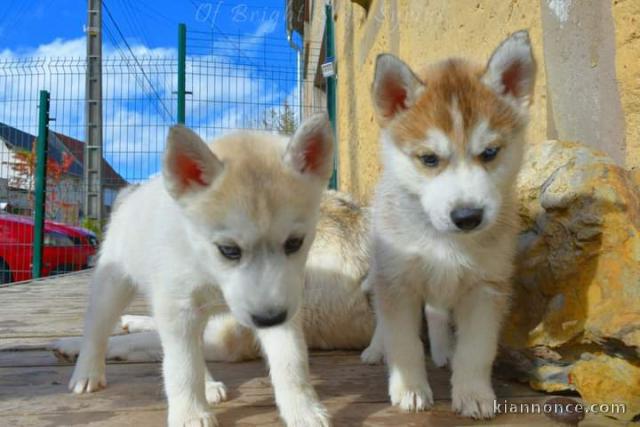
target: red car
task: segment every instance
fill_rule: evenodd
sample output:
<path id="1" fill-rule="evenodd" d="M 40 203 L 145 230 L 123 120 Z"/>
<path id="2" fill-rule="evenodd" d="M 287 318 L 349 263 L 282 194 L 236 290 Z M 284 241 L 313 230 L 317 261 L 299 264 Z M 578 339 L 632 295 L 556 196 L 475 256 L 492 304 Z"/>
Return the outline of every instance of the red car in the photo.
<path id="1" fill-rule="evenodd" d="M 81 270 L 93 266 L 98 247 L 98 241 L 94 233 L 86 229 L 46 220 L 45 225 L 42 276 L 52 275 Z M 34 230 L 33 219 L 29 217 L 6 214 L 0 214 L 0 283 L 6 283 L 31 279 L 32 275 L 33 234 Z"/>

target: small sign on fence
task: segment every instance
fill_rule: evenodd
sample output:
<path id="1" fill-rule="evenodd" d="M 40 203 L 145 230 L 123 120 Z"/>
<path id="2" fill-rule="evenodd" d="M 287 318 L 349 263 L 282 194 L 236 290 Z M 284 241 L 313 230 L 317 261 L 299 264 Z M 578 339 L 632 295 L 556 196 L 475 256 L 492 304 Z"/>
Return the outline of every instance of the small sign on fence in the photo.
<path id="1" fill-rule="evenodd" d="M 327 57 L 325 63 L 321 64 L 321 68 L 322 72 L 324 78 L 329 78 L 335 76 L 336 72 L 335 67 L 335 58 L 331 57 Z"/>

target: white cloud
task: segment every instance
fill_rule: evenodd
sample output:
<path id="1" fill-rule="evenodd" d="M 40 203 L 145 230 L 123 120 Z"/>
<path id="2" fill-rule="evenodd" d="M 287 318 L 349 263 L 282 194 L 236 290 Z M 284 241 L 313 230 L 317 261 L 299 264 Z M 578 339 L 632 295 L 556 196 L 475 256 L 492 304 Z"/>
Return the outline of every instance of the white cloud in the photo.
<path id="1" fill-rule="evenodd" d="M 277 21 L 274 19 L 269 19 L 261 22 L 256 30 L 253 35 L 254 38 L 259 38 L 270 34 L 274 32 L 277 26 Z"/>
<path id="2" fill-rule="evenodd" d="M 103 46 L 103 91 L 104 151 L 106 159 L 128 180 L 141 180 L 157 171 L 167 129 L 176 117 L 176 49 L 169 47 L 152 48 L 133 43 L 131 47 L 146 75 L 141 74 L 139 65 L 132 60 L 122 61 L 122 52 L 110 45 Z M 265 111 L 281 105 L 286 100 L 291 104 L 297 102 L 291 89 L 292 74 L 262 67 L 247 58 L 260 42 L 259 38 L 274 31 L 274 22 L 264 21 L 253 35 L 234 43 L 229 41 L 228 48 L 243 51 L 237 65 L 230 56 L 203 55 L 187 58 L 187 89 L 194 93 L 187 98 L 187 123 L 202 133 L 203 137 L 210 138 L 226 130 L 245 127 L 257 127 Z M 50 125 L 52 129 L 80 139 L 84 138 L 84 74 L 85 38 L 68 40 L 58 39 L 35 48 L 16 51 L 6 49 L 0 53 L 0 121 L 35 134 L 37 130 L 37 97 L 40 88 L 51 91 L 51 113 L 57 120 Z"/>

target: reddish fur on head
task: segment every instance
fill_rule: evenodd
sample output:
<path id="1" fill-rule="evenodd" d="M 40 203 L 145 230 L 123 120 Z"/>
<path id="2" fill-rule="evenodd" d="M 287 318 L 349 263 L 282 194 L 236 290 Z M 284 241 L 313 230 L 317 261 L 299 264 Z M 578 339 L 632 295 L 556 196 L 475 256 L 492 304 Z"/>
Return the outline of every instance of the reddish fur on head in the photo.
<path id="1" fill-rule="evenodd" d="M 466 132 L 481 120 L 487 120 L 493 130 L 506 133 L 524 126 L 527 120 L 488 87 L 481 82 L 482 68 L 462 60 L 452 59 L 424 69 L 418 74 L 428 87 L 414 105 L 389 125 L 395 141 L 400 144 L 422 141 L 427 130 L 433 128 L 439 129 L 449 136 L 454 144 L 465 144 L 467 139 L 457 140 L 451 113 L 453 107 L 452 102 L 455 98 L 456 106 L 461 115 L 463 127 Z"/>

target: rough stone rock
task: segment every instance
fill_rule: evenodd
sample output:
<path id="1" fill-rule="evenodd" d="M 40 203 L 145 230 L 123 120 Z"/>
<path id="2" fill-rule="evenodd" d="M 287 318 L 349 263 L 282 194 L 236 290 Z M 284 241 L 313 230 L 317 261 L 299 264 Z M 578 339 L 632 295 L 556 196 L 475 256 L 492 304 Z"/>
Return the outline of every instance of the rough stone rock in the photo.
<path id="1" fill-rule="evenodd" d="M 634 364 L 627 360 L 602 354 L 596 355 L 585 355 L 584 359 L 576 362 L 572 367 L 569 374 L 572 382 L 585 401 L 592 403 L 623 403 L 626 407 L 624 413 L 615 414 L 611 412 L 619 410 L 614 406 L 604 408 L 611 416 L 630 421 L 635 415 L 640 413 L 640 365 Z"/>
<path id="2" fill-rule="evenodd" d="M 637 174 L 621 168 L 603 153 L 575 142 L 548 141 L 530 147 L 518 183 L 518 194 L 523 231 L 519 240 L 513 309 L 505 326 L 503 343 L 506 347 L 524 352 L 533 360 L 529 374 L 531 386 L 548 391 L 576 390 L 589 402 L 604 403 L 611 397 L 607 384 L 617 381 L 613 374 L 595 380 L 587 380 L 589 369 L 603 374 L 605 366 L 614 371 L 626 363 L 635 375 L 636 396 L 640 396 L 640 304 L 640 195 L 637 183 Z M 640 406 L 626 402 L 639 412 Z M 544 357 L 545 353 L 558 356 Z"/>

